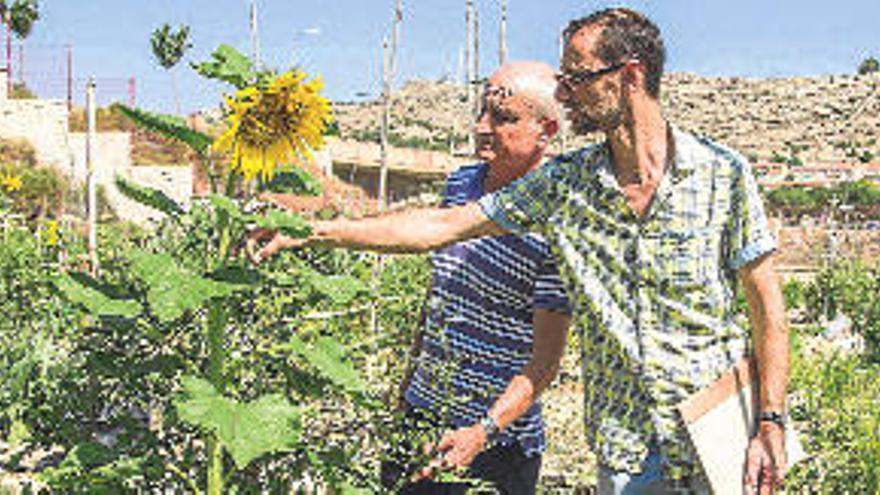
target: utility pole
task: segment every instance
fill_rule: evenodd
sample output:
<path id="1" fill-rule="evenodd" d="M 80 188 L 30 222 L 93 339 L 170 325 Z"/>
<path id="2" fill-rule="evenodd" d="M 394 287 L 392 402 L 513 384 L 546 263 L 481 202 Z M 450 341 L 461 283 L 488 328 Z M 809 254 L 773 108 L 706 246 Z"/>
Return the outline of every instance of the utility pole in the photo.
<path id="1" fill-rule="evenodd" d="M 257 5 L 256 0 L 250 0 L 250 32 L 251 54 L 251 58 L 254 68 L 258 70 L 260 67 L 260 50 L 258 33 L 257 14 Z"/>
<path id="2" fill-rule="evenodd" d="M 567 149 L 567 135 L 569 127 L 567 118 L 560 119 L 561 125 L 558 133 L 560 149 L 560 154 L 564 154 Z M 560 67 L 563 58 L 565 41 L 562 33 L 560 33 L 558 40 L 558 49 L 559 63 Z"/>
<path id="3" fill-rule="evenodd" d="M 506 0 L 501 0 L 501 11 L 499 33 L 499 65 L 505 64 L 507 60 L 507 4 Z"/>
<path id="4" fill-rule="evenodd" d="M 476 102 L 477 92 L 480 76 L 479 66 L 480 56 L 480 50 L 479 37 L 480 39 L 479 9 L 475 8 L 473 12 L 474 34 L 474 55 L 473 59 L 474 67 L 474 78 L 473 83 L 475 98 Z"/>
<path id="5" fill-rule="evenodd" d="M 86 103 L 87 123 L 86 146 L 86 168 L 87 202 L 88 248 L 88 253 L 90 261 L 90 269 L 93 276 L 97 275 L 98 266 L 97 247 L 97 211 L 95 165 L 96 129 L 95 78 L 89 78 L 86 88 Z"/>
<path id="6" fill-rule="evenodd" d="M 11 78 L 12 69 L 11 62 L 11 13 L 9 8 L 7 8 L 4 13 L 4 17 L 3 21 L 6 28 L 6 53 L 7 99 L 11 96 L 12 85 Z"/>
<path id="7" fill-rule="evenodd" d="M 390 122 L 390 54 L 391 50 L 387 36 L 383 41 L 382 58 L 382 91 L 381 96 L 382 104 L 382 108 L 380 132 L 380 163 L 378 193 L 378 206 L 380 211 L 384 211 L 386 205 L 387 185 L 388 151 L 388 134 Z"/>
<path id="8" fill-rule="evenodd" d="M 379 198 L 379 210 L 383 212 L 387 204 L 388 133 L 390 124 L 391 93 L 393 81 L 395 76 L 400 24 L 402 20 L 402 0 L 396 0 L 390 44 L 387 38 L 383 41 L 382 64 L 382 104 L 383 108 L 380 135 L 380 166 L 378 200 Z"/>
<path id="9" fill-rule="evenodd" d="M 66 45 L 67 59 L 67 104 L 68 112 L 72 112 L 73 100 L 73 58 L 72 45 Z"/>
<path id="10" fill-rule="evenodd" d="M 467 134 L 467 154 L 473 154 L 475 150 L 475 144 L 472 130 L 475 126 L 473 85 L 474 75 L 473 52 L 472 52 L 474 40 L 473 25 L 473 0 L 466 0 L 466 11 L 465 15 L 466 25 L 466 45 L 465 54 L 466 76 L 466 101 L 467 109 L 469 116 Z"/>

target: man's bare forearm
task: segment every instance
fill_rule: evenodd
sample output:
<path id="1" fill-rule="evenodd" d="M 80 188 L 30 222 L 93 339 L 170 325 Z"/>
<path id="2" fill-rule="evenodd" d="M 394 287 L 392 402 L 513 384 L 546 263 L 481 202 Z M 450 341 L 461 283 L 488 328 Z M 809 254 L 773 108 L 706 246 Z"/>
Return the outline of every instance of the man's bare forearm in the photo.
<path id="1" fill-rule="evenodd" d="M 487 217 L 475 202 L 464 205 L 448 208 L 429 208 L 410 210 L 357 220 L 342 219 L 330 221 L 317 222 L 312 225 L 313 231 L 309 243 L 374 251 L 406 253 L 431 251 L 450 244 L 471 238 L 489 235 L 499 235 L 505 232 Z"/>
<path id="2" fill-rule="evenodd" d="M 753 331 L 754 347 L 758 370 L 760 393 L 760 408 L 765 411 L 781 412 L 784 408 L 789 372 L 789 338 L 783 297 L 778 276 L 774 269 L 771 257 L 768 256 L 741 270 L 741 278 L 749 307 L 750 320 Z"/>
<path id="3" fill-rule="evenodd" d="M 532 357 L 520 374 L 514 377 L 487 413 L 502 430 L 525 413 L 546 387 L 550 385 L 558 373 L 562 356 L 564 352 L 570 317 L 564 314 L 543 310 L 537 310 L 535 316 L 535 331 Z"/>

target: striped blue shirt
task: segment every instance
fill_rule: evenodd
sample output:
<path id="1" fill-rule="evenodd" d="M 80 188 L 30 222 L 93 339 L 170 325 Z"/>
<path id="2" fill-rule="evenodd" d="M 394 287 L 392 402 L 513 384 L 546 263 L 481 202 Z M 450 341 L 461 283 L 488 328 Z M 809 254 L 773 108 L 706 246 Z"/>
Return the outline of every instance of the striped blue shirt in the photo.
<path id="1" fill-rule="evenodd" d="M 448 425 L 456 428 L 473 424 L 483 417 L 510 381 L 530 359 L 534 332 L 532 320 L 536 308 L 570 314 L 569 306 L 557 267 L 544 239 L 534 233 L 475 239 L 445 247 L 432 255 L 432 284 L 427 311 L 427 317 L 417 368 L 405 395 L 407 402 L 418 408 L 425 408 L 446 418 Z M 504 430 L 497 441 L 506 445 L 519 443 L 527 456 L 539 454 L 545 449 L 545 437 L 540 402 L 535 402 L 527 412 Z M 448 178 L 444 195 L 444 205 L 452 206 L 476 200 L 484 194 L 483 181 L 488 170 L 486 163 L 461 167 Z"/>

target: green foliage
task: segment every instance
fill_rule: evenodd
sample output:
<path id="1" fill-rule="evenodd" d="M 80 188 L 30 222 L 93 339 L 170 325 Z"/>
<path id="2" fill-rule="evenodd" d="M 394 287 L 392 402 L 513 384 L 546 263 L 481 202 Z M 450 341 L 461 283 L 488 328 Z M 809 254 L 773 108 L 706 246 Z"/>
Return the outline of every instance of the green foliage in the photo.
<path id="1" fill-rule="evenodd" d="M 806 289 L 804 296 L 809 317 L 816 321 L 824 317 L 833 318 L 839 313 L 845 314 L 852 320 L 855 331 L 860 333 L 864 338 L 869 359 L 880 361 L 880 268 L 868 265 L 857 259 L 840 261 L 818 273 L 814 280 Z"/>
<path id="2" fill-rule="evenodd" d="M 261 227 L 272 230 L 277 230 L 289 236 L 297 238 L 303 238 L 308 236 L 311 232 L 311 228 L 307 222 L 299 215 L 272 210 L 268 212 L 265 216 L 259 216 L 253 217 L 254 222 Z"/>
<path id="3" fill-rule="evenodd" d="M 868 57 L 859 64 L 858 70 L 858 74 L 863 75 L 874 73 L 880 71 L 880 62 L 874 57 Z"/>
<path id="4" fill-rule="evenodd" d="M 306 273 L 306 280 L 308 284 L 313 290 L 323 297 L 327 298 L 336 306 L 342 307 L 348 305 L 359 296 L 368 293 L 369 289 L 363 282 L 353 277 L 345 275 L 324 275 L 314 271 L 310 271 Z"/>
<path id="5" fill-rule="evenodd" d="M 151 310 L 161 322 L 166 323 L 181 317 L 185 312 L 197 309 L 210 299 L 227 297 L 235 292 L 247 289 L 247 285 L 219 281 L 202 277 L 178 265 L 174 258 L 166 254 L 157 254 L 134 251 L 129 255 L 132 261 L 132 271 L 146 283 L 148 287 L 146 296 Z"/>
<path id="6" fill-rule="evenodd" d="M 211 55 L 211 60 L 203 63 L 192 63 L 193 67 L 201 76 L 226 82 L 240 89 L 249 85 L 258 79 L 259 74 L 253 70 L 253 65 L 249 58 L 234 48 L 222 43 Z"/>
<path id="7" fill-rule="evenodd" d="M 9 27 L 14 34 L 21 39 L 28 37 L 32 29 L 33 25 L 39 18 L 39 12 L 37 0 L 0 0 L 0 22 L 6 23 L 8 17 Z"/>
<path id="8" fill-rule="evenodd" d="M 869 218 L 873 211 L 880 202 L 880 188 L 871 180 L 863 179 L 858 181 L 846 182 L 823 188 L 815 188 L 795 186 L 782 187 L 771 191 L 766 194 L 767 205 L 773 211 L 796 215 L 810 214 L 815 215 L 826 213 L 831 206 L 850 205 Z"/>
<path id="9" fill-rule="evenodd" d="M 23 82 L 16 82 L 12 84 L 11 90 L 9 95 L 9 99 L 36 99 L 37 95 Z"/>
<path id="10" fill-rule="evenodd" d="M 184 213 L 183 208 L 163 192 L 152 188 L 141 186 L 116 175 L 114 182 L 120 192 L 127 197 L 133 200 L 153 208 L 170 216 L 175 217 Z"/>
<path id="11" fill-rule="evenodd" d="M 147 473 L 161 472 L 162 466 L 157 463 L 155 458 L 118 458 L 118 453 L 112 449 L 94 442 L 84 442 L 73 447 L 58 466 L 47 469 L 38 475 L 38 479 L 59 491 L 68 493 L 115 494 L 132 488 L 130 484 L 131 480 L 142 477 Z"/>
<path id="12" fill-rule="evenodd" d="M 278 169 L 270 182 L 265 185 L 265 189 L 272 192 L 317 196 L 321 194 L 323 189 L 321 182 L 305 170 L 299 167 L 288 167 Z"/>
<path id="13" fill-rule="evenodd" d="M 390 145 L 403 148 L 411 148 L 445 152 L 449 150 L 449 142 L 442 136 L 434 136 L 430 138 L 425 138 L 414 136 L 406 137 L 393 132 L 388 134 L 388 141 Z M 365 130 L 354 133 L 351 138 L 360 141 L 374 142 L 378 143 L 380 139 L 379 131 L 369 130 Z M 455 139 L 459 141 L 462 139 Z"/>
<path id="14" fill-rule="evenodd" d="M 808 458 L 795 466 L 787 476 L 787 493 L 824 493 L 857 494 L 880 493 L 880 418 L 876 407 L 880 400 L 880 365 L 862 363 L 858 357 L 832 356 L 813 360 L 795 360 L 790 388 L 794 391 L 789 412 L 797 429 L 802 433 Z"/>
<path id="15" fill-rule="evenodd" d="M 805 303 L 805 293 L 806 289 L 804 285 L 796 280 L 789 280 L 782 284 L 782 290 L 785 302 L 785 307 L 789 310 L 803 307 Z"/>
<path id="16" fill-rule="evenodd" d="M 181 25 L 176 31 L 172 29 L 170 25 L 166 23 L 152 32 L 150 40 L 152 53 L 161 67 L 167 70 L 172 68 L 178 63 L 185 53 L 192 45 L 189 40 L 190 27 L 186 25 Z"/>
<path id="17" fill-rule="evenodd" d="M 228 451 L 239 469 L 246 467 L 252 460 L 268 453 L 289 450 L 295 446 L 300 436 L 299 409 L 293 406 L 280 394 L 266 395 L 255 401 L 248 403 L 242 403 L 222 397 L 208 381 L 192 377 L 185 377 L 182 381 L 183 389 L 182 396 L 175 403 L 180 417 L 190 423 L 216 433 L 224 446 Z"/>
<path id="18" fill-rule="evenodd" d="M 313 346 L 309 346 L 296 335 L 292 335 L 290 341 L 281 349 L 290 350 L 307 362 L 335 385 L 350 392 L 361 394 L 366 393 L 366 386 L 355 371 L 343 361 L 344 352 L 342 347 L 336 340 L 326 337 L 320 337 Z"/>
<path id="19" fill-rule="evenodd" d="M 277 230 L 289 236 L 299 238 L 306 237 L 311 231 L 310 225 L 300 216 L 295 214 L 272 210 L 263 215 L 253 215 L 243 213 L 239 205 L 233 200 L 221 195 L 211 194 L 208 198 L 211 203 L 217 210 L 221 211 L 230 219 L 245 224 L 249 223 L 270 230 Z"/>
<path id="20" fill-rule="evenodd" d="M 140 314 L 142 310 L 141 306 L 134 300 L 113 298 L 97 288 L 92 287 L 96 285 L 93 281 L 77 282 L 69 273 L 62 273 L 57 276 L 55 283 L 69 301 L 82 306 L 90 313 L 102 316 L 115 316 L 127 318 L 131 318 Z"/>
<path id="21" fill-rule="evenodd" d="M 187 145 L 200 155 L 205 154 L 213 141 L 211 137 L 189 128 L 184 119 L 174 116 L 151 113 L 135 108 L 131 108 L 118 104 L 113 106 L 140 127 L 180 141 Z"/>

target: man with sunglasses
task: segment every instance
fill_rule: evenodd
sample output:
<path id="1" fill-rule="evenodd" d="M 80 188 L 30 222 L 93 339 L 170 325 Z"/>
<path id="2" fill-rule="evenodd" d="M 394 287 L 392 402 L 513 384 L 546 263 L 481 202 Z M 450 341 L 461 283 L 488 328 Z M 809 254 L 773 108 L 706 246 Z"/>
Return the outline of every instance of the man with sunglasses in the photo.
<path id="1" fill-rule="evenodd" d="M 478 202 L 452 208 L 408 211 L 390 217 L 316 224 L 309 242 L 383 250 L 406 251 L 428 250 L 472 237 L 538 231 L 550 242 L 575 312 L 575 326 L 581 335 L 587 438 L 599 462 L 599 494 L 710 493 L 676 406 L 697 390 L 703 389 L 744 356 L 751 353 L 757 365 L 760 413 L 758 430 L 750 442 L 742 471 L 746 493 L 771 493 L 781 485 L 786 464 L 783 442 L 785 392 L 788 380 L 789 346 L 782 295 L 770 254 L 776 249 L 748 162 L 738 154 L 707 139 L 678 129 L 664 119 L 659 99 L 665 52 L 659 29 L 642 14 L 625 8 L 606 9 L 570 23 L 564 32 L 565 47 L 556 90 L 576 133 L 600 131 L 606 141 L 558 157 L 509 186 L 480 198 Z M 741 284 L 748 306 L 751 333 L 736 321 L 734 306 L 737 281 Z M 266 255 L 281 247 L 268 245 Z"/>

